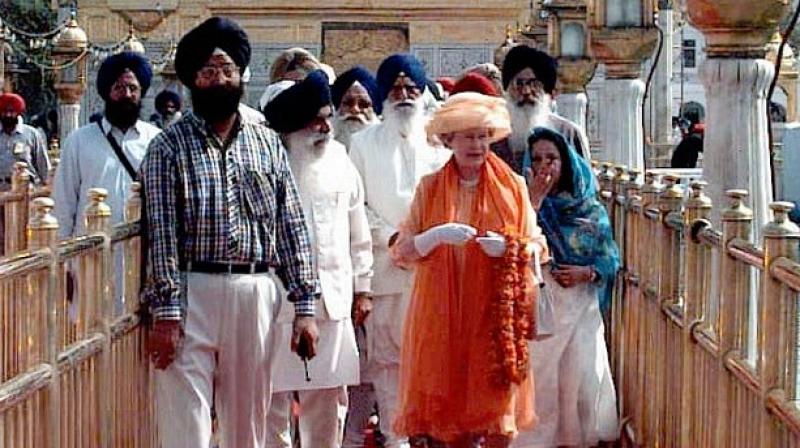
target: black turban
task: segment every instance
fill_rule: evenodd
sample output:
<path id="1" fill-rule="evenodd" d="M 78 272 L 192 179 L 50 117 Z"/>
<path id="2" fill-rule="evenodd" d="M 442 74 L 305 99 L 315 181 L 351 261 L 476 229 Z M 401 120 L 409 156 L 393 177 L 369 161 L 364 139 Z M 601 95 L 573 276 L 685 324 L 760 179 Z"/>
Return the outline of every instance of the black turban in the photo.
<path id="1" fill-rule="evenodd" d="M 161 114 L 164 110 L 168 102 L 172 102 L 175 106 L 177 110 L 181 110 L 182 101 L 180 96 L 177 92 L 170 90 L 162 90 L 155 98 L 155 109 Z"/>
<path id="2" fill-rule="evenodd" d="M 354 67 L 340 75 L 334 83 L 331 89 L 332 100 L 334 107 L 338 109 L 344 96 L 351 86 L 358 82 L 365 88 L 373 104 L 373 108 L 377 114 L 380 114 L 381 108 L 381 103 L 378 94 L 377 84 L 374 76 L 365 68 L 359 65 Z"/>
<path id="3" fill-rule="evenodd" d="M 427 79 L 424 67 L 420 61 L 412 55 L 408 54 L 396 54 L 389 57 L 382 62 L 377 73 L 377 80 L 381 105 L 387 97 L 389 93 L 401 72 L 410 78 L 417 86 L 420 90 L 424 90 L 427 85 Z"/>
<path id="4" fill-rule="evenodd" d="M 180 81 L 189 88 L 193 88 L 197 72 L 204 66 L 216 48 L 223 50 L 236 64 L 239 68 L 240 74 L 243 74 L 250 61 L 251 49 L 248 37 L 244 30 L 235 22 L 221 17 L 212 17 L 185 34 L 178 44 L 175 59 L 175 68 Z"/>
<path id="5" fill-rule="evenodd" d="M 141 97 L 145 96 L 150 85 L 153 75 L 151 65 L 142 55 L 132 52 L 123 52 L 106 57 L 100 67 L 97 76 L 97 90 L 103 100 L 107 101 L 112 87 L 118 79 L 126 70 L 130 70 L 134 75 L 138 81 L 141 87 Z"/>
<path id="6" fill-rule="evenodd" d="M 303 129 L 313 121 L 319 114 L 320 109 L 331 104 L 331 94 L 328 77 L 322 70 L 315 70 L 306 76 L 303 80 L 283 91 L 265 106 L 264 114 L 269 126 L 278 133 L 287 134 Z"/>
<path id="7" fill-rule="evenodd" d="M 502 81 L 504 89 L 508 90 L 509 85 L 512 79 L 520 72 L 527 68 L 531 68 L 538 80 L 542 82 L 547 93 L 552 93 L 555 88 L 557 79 L 557 61 L 546 53 L 524 45 L 519 45 L 510 49 L 505 58 L 502 69 Z"/>

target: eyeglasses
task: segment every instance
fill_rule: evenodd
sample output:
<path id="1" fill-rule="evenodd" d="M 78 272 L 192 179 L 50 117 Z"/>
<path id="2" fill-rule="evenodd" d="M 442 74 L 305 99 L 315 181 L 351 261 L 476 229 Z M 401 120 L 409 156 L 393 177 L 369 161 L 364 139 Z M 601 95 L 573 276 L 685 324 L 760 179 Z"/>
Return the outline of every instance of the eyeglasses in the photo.
<path id="1" fill-rule="evenodd" d="M 519 78 L 515 80 L 515 85 L 517 89 L 521 89 L 525 87 L 528 87 L 532 89 L 543 88 L 544 86 L 542 82 L 536 78 Z"/>
<path id="2" fill-rule="evenodd" d="M 139 85 L 133 84 L 122 84 L 116 83 L 112 86 L 111 91 L 116 94 L 123 94 L 127 93 L 134 94 L 139 93 L 141 89 Z"/>
<path id="3" fill-rule="evenodd" d="M 202 67 L 198 72 L 199 77 L 205 79 L 211 79 L 217 76 L 220 72 L 227 78 L 232 78 L 239 71 L 239 67 L 233 63 L 226 63 L 218 66 L 214 65 L 207 65 Z"/>
<path id="4" fill-rule="evenodd" d="M 421 93 L 421 89 L 415 85 L 395 85 L 391 87 L 389 94 L 392 96 L 399 96 L 403 92 L 405 92 L 407 96 L 412 97 L 419 95 Z"/>

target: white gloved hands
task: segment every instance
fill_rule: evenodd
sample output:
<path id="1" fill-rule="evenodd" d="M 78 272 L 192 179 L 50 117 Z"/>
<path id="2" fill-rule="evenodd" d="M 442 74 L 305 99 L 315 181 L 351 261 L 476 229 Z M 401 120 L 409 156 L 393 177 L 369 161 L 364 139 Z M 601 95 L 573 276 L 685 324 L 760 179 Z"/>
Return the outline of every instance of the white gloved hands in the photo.
<path id="1" fill-rule="evenodd" d="M 486 255 L 493 258 L 501 257 L 505 254 L 506 248 L 506 242 L 505 237 L 495 232 L 487 231 L 487 236 L 476 238 L 476 241 L 480 244 L 481 248 Z"/>
<path id="2" fill-rule="evenodd" d="M 459 223 L 446 223 L 431 228 L 426 231 L 419 234 L 414 237 L 414 245 L 417 251 L 422 257 L 426 256 L 441 244 L 462 245 L 477 235 L 477 230 L 471 226 Z"/>

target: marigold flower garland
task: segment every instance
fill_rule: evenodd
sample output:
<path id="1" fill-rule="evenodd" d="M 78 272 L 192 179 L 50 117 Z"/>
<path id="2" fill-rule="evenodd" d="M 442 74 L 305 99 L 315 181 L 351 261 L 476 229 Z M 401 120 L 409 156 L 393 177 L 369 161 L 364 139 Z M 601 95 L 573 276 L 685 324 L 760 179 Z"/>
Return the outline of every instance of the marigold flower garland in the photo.
<path id="1" fill-rule="evenodd" d="M 520 384 L 528 375 L 528 341 L 533 337 L 533 308 L 530 298 L 530 275 L 527 275 L 531 258 L 525 239 L 506 236 L 506 251 L 503 257 L 496 258 L 494 266 L 495 271 L 494 284 L 495 295 L 492 305 L 493 324 L 492 334 L 496 347 L 493 354 L 493 381 L 500 387 L 507 387 L 511 383 Z"/>

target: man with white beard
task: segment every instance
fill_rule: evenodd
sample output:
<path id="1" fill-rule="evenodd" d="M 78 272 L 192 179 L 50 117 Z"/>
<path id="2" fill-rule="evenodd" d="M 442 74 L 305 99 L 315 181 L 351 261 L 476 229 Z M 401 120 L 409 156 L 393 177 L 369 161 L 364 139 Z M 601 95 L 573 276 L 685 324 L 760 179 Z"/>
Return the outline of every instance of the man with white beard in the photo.
<path id="1" fill-rule="evenodd" d="M 425 130 L 426 120 L 422 96 L 427 79 L 423 66 L 413 55 L 396 54 L 383 61 L 377 72 L 378 90 L 384 121 L 352 136 L 350 155 L 364 182 L 368 215 L 373 238 L 373 250 L 375 261 L 373 287 L 373 309 L 371 317 L 371 331 L 368 335 L 369 368 L 375 389 L 380 416 L 380 430 L 386 437 L 385 448 L 408 447 L 408 441 L 397 436 L 392 429 L 397 403 L 400 349 L 403 323 L 412 287 L 413 273 L 393 264 L 389 255 L 389 248 L 396 240 L 398 227 L 407 214 L 417 186 L 422 177 L 440 169 L 450 157 L 450 151 L 442 148 L 433 148 L 428 144 Z"/>
<path id="2" fill-rule="evenodd" d="M 331 89 L 332 102 L 335 109 L 334 120 L 334 138 L 345 146 L 349 152 L 351 135 L 379 122 L 380 104 L 377 100 L 377 85 L 374 76 L 365 68 L 361 66 L 356 66 L 338 76 Z"/>
<path id="3" fill-rule="evenodd" d="M 507 54 L 502 67 L 502 82 L 510 114 L 512 131 L 508 139 L 495 143 L 491 148 L 518 173 L 522 174 L 523 161 L 528 145 L 527 141 L 532 129 L 536 127 L 548 127 L 560 132 L 582 157 L 590 161 L 590 150 L 588 140 L 584 132 L 577 124 L 553 112 L 552 107 L 553 95 L 557 79 L 557 61 L 546 53 L 524 45 L 514 46 Z"/>
<path id="4" fill-rule="evenodd" d="M 308 363 L 308 377 L 303 376 L 303 363 L 290 350 L 293 316 L 286 295 L 282 296 L 278 317 L 277 354 L 273 369 L 273 395 L 268 420 L 268 448 L 291 448 L 290 420 L 292 393 L 297 391 L 301 410 L 299 421 L 301 446 L 319 448 L 341 448 L 348 401 L 346 386 L 359 384 L 359 362 L 351 311 L 354 302 L 369 301 L 372 261 L 372 242 L 364 204 L 364 192 L 361 179 L 342 145 L 331 138 L 331 96 L 327 77 L 322 70 L 312 72 L 302 81 L 280 93 L 265 107 L 264 114 L 271 128 L 280 133 L 287 150 L 289 163 L 296 180 L 309 233 L 311 237 L 314 260 L 321 282 L 323 307 L 317 311 L 320 340 L 316 357 Z M 362 324 L 367 315 L 356 311 L 353 317 L 357 326 Z"/>

